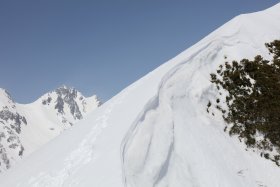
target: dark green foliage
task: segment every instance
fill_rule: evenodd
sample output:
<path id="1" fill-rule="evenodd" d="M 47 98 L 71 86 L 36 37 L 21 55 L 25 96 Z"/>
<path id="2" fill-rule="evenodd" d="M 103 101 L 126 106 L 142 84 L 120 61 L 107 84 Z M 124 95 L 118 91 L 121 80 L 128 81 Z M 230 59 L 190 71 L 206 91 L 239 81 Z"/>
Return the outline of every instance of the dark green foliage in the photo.
<path id="1" fill-rule="evenodd" d="M 266 159 L 269 159 L 269 154 L 267 153 L 265 153 L 264 156 Z"/>
<path id="2" fill-rule="evenodd" d="M 207 105 L 207 111 L 209 114 L 209 109 L 211 106 L 211 102 L 209 101 Z"/>
<path id="3" fill-rule="evenodd" d="M 266 60 L 260 55 L 256 56 L 254 60 L 243 59 L 240 62 L 234 61 L 230 63 L 226 61 L 224 65 L 220 65 L 217 71 L 217 74 L 211 74 L 211 82 L 216 84 L 218 91 L 221 87 L 229 93 L 225 101 L 228 107 L 228 112 L 225 116 L 226 111 L 218 105 L 215 107 L 221 111 L 226 122 L 232 124 L 229 130 L 230 135 L 237 135 L 244 140 L 248 147 L 255 147 L 264 150 L 272 150 L 273 146 L 280 154 L 280 40 L 276 40 L 265 45 L 273 56 L 273 60 L 271 61 Z M 255 138 L 257 133 L 263 134 L 263 139 L 258 141 Z M 280 156 L 275 156 L 273 160 L 279 165 Z M 263 157 L 270 159 L 269 154 L 265 153 Z M 216 103 L 220 104 L 220 99 L 216 99 Z"/>

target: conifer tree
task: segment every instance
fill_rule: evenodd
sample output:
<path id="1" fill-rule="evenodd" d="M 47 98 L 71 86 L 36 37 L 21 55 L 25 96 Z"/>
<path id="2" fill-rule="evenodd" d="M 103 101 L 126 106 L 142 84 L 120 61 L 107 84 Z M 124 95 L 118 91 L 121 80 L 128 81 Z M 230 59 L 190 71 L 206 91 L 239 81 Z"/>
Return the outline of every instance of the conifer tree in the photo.
<path id="1" fill-rule="evenodd" d="M 280 40 L 276 40 L 272 42 L 265 44 L 270 53 L 274 56 L 271 61 L 265 59 L 259 55 L 252 60 L 244 59 L 239 62 L 236 61 L 226 62 L 217 69 L 217 73 L 211 74 L 211 82 L 215 84 L 218 90 L 222 88 L 228 92 L 225 101 L 228 107 L 228 110 L 226 114 L 219 104 L 221 99 L 217 98 L 217 108 L 223 112 L 223 116 L 226 122 L 231 125 L 229 129 L 230 135 L 238 135 L 240 139 L 244 140 L 248 147 L 258 148 L 265 151 L 272 151 L 274 148 L 279 154 L 272 157 L 268 153 L 264 153 L 265 157 L 274 161 L 278 166 L 280 162 L 280 81 Z M 260 140 L 256 140 L 256 135 L 260 133 L 263 138 Z M 209 104 L 207 107 L 207 112 L 209 109 Z"/>

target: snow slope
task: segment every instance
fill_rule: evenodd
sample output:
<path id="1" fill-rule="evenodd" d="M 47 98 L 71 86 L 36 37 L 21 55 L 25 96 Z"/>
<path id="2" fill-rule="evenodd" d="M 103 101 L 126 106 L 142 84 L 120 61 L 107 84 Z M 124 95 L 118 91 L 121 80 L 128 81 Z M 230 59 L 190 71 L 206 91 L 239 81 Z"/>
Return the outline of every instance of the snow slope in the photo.
<path id="1" fill-rule="evenodd" d="M 38 148 L 52 139 L 81 119 L 88 113 L 97 108 L 100 104 L 95 95 L 91 97 L 87 98 L 75 89 L 63 86 L 53 91 L 46 94 L 31 104 L 19 104 L 15 102 L 7 91 L 3 89 L 0 89 L 0 124 L 1 122 L 0 131 L 0 171 L 3 171 L 9 168 L 16 162 L 24 156 L 28 155 Z"/>
<path id="2" fill-rule="evenodd" d="M 280 169 L 273 163 L 260 157 L 258 153 L 250 150 L 246 151 L 244 144 L 224 133 L 224 123 L 219 115 L 211 116 L 205 111 L 208 100 L 216 97 L 217 93 L 210 81 L 210 73 L 215 71 L 218 65 L 224 62 L 225 55 L 228 60 L 238 60 L 245 57 L 252 58 L 258 54 L 269 57 L 264 44 L 280 37 L 280 3 L 271 8 L 257 13 L 242 15 L 236 17 L 193 46 L 161 66 L 130 86 L 92 113 L 84 120 L 49 143 L 0 177 L 0 186 L 94 186 L 99 187 L 122 186 L 140 187 L 159 186 L 174 186 L 178 187 L 193 186 L 234 187 L 238 186 L 251 187 L 263 186 L 276 187 L 280 184 Z"/>

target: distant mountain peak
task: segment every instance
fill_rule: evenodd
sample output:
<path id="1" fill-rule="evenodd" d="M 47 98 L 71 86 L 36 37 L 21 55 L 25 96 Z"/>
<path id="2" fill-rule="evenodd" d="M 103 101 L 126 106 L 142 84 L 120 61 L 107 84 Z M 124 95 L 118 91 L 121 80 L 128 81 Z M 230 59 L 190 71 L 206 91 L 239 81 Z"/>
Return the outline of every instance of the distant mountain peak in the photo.
<path id="1" fill-rule="evenodd" d="M 87 106 L 89 101 L 95 103 L 92 107 L 97 107 L 101 104 L 100 103 L 95 96 L 93 100 L 91 96 L 88 100 L 84 95 L 73 87 L 69 87 L 65 85 L 63 85 L 48 93 L 43 96 L 42 97 L 41 103 L 46 106 L 50 107 L 54 107 L 57 113 L 57 115 L 63 116 L 68 115 L 72 116 L 71 119 L 74 119 L 69 121 L 69 117 L 68 116 L 68 120 L 64 120 L 63 119 L 64 123 L 68 123 L 72 125 L 74 121 L 82 119 L 84 114 L 88 112 L 90 107 L 91 106 Z"/>
<path id="2" fill-rule="evenodd" d="M 9 110 L 14 112 L 16 108 L 16 106 L 14 101 L 8 91 L 2 88 L 0 88 L 0 110 Z"/>
<path id="3" fill-rule="evenodd" d="M 96 97 L 85 98 L 78 90 L 73 87 L 70 87 L 63 85 L 45 94 L 36 101 L 29 104 L 19 104 L 13 101 L 12 97 L 7 90 L 0 88 L 0 172 L 4 171 L 12 166 L 14 162 L 22 157 L 27 155 L 32 152 L 45 143 L 73 125 L 87 114 L 97 108 L 100 104 Z"/>
<path id="4" fill-rule="evenodd" d="M 77 89 L 71 86 L 68 86 L 64 84 L 55 89 L 55 91 L 58 90 L 77 90 Z"/>
<path id="5" fill-rule="evenodd" d="M 13 100 L 10 94 L 6 89 L 0 88 L 0 98 L 6 97 L 8 99 L 12 101 L 13 101 Z"/>

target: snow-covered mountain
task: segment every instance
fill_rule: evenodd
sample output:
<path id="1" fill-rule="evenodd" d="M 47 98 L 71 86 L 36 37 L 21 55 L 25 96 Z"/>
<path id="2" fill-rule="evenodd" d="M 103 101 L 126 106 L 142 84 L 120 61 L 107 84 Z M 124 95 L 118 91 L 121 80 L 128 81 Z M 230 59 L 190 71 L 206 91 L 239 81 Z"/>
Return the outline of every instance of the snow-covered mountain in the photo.
<path id="1" fill-rule="evenodd" d="M 26 118 L 20 113 L 18 113 L 17 107 L 15 102 L 12 99 L 9 93 L 5 90 L 0 88 L 0 109 L 1 107 L 0 116 L 0 171 L 10 168 L 11 164 L 17 159 L 22 156 L 24 151 L 24 147 L 20 139 L 19 135 L 20 133 L 21 135 L 23 126 L 26 126 L 27 124 Z"/>
<path id="2" fill-rule="evenodd" d="M 15 103 L 8 92 L 4 89 L 0 89 L 0 124 L 1 122 L 0 130 L 0 170 L 2 171 L 8 169 L 15 162 L 24 156 L 28 155 L 32 152 L 58 135 L 64 130 L 67 129 L 75 123 L 80 120 L 88 113 L 99 107 L 100 103 L 95 95 L 88 98 L 84 97 L 80 92 L 73 88 L 67 88 L 65 85 L 53 91 L 46 94 L 33 103 L 29 104 L 21 104 Z"/>
<path id="3" fill-rule="evenodd" d="M 137 187 L 165 186 L 180 187 L 191 186 L 214 187 L 278 187 L 280 183 L 280 168 L 273 163 L 252 150 L 246 150 L 246 146 L 236 138 L 230 136 L 224 132 L 225 123 L 220 115 L 210 116 L 206 111 L 207 102 L 219 95 L 210 81 L 210 73 L 214 72 L 219 64 L 224 63 L 225 55 L 229 61 L 245 58 L 252 58 L 259 54 L 270 57 L 263 44 L 280 38 L 280 3 L 271 8 L 257 13 L 239 15 L 203 39 L 199 42 L 128 87 L 89 115 L 77 125 L 46 145 L 0 177 L 0 186 L 77 186 L 118 187 L 122 186 Z"/>

